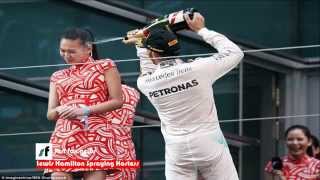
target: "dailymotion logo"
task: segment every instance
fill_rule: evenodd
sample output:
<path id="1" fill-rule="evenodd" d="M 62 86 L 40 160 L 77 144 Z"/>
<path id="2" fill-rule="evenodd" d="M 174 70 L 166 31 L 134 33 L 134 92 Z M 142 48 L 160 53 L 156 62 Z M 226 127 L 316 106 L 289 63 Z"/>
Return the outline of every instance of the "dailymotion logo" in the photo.
<path id="1" fill-rule="evenodd" d="M 36 147 L 35 156 L 36 160 L 52 160 L 52 144 L 48 143 L 36 143 Z"/>

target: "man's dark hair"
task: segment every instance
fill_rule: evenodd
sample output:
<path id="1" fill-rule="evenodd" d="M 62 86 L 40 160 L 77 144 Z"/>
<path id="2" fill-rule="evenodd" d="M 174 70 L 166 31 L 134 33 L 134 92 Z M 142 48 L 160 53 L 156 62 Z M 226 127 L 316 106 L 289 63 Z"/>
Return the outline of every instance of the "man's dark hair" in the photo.
<path id="1" fill-rule="evenodd" d="M 85 28 L 84 29 L 75 27 L 71 27 L 71 28 L 66 29 L 61 36 L 60 40 L 62 39 L 66 39 L 75 40 L 79 39 L 81 44 L 83 45 L 87 45 L 87 43 L 91 44 L 92 46 L 92 55 L 93 59 L 98 59 L 98 55 L 96 46 L 94 43 L 93 45 L 94 39 L 93 33 L 89 29 Z"/>

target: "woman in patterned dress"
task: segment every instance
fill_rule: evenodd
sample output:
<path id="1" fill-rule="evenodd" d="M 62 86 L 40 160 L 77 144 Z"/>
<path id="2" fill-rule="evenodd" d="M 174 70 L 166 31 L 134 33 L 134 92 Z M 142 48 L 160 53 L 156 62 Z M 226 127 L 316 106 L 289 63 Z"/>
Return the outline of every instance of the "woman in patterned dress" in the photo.
<path id="1" fill-rule="evenodd" d="M 111 128 L 111 120 L 106 117 L 107 112 L 120 108 L 123 104 L 121 92 L 121 82 L 119 73 L 114 63 L 110 60 L 95 60 L 91 57 L 92 53 L 92 45 L 93 39 L 88 31 L 77 28 L 72 28 L 65 31 L 60 40 L 60 55 L 71 67 L 53 73 L 50 80 L 50 86 L 47 119 L 56 121 L 55 129 L 51 137 L 50 142 L 53 148 L 53 160 L 81 160 L 88 161 L 93 160 L 97 161 L 110 160 L 115 160 L 116 156 L 115 141 L 114 133 Z M 77 168 L 74 167 L 70 168 L 64 168 L 46 169 L 45 174 L 51 173 L 51 178 L 62 177 L 68 180 L 79 174 L 86 180 L 94 180 L 105 179 L 106 174 L 115 170 L 108 167 L 95 168 L 85 167 Z"/>
<path id="2" fill-rule="evenodd" d="M 283 164 L 281 165 L 275 165 L 276 163 L 268 162 L 268 163 L 265 169 L 266 173 L 267 179 L 271 179 L 271 176 L 275 176 L 277 178 L 281 180 L 315 180 L 320 179 L 320 161 L 314 158 L 307 155 L 307 150 L 310 145 L 311 147 L 311 134 L 308 128 L 304 126 L 300 125 L 295 125 L 288 128 L 285 133 L 287 147 L 288 149 L 288 155 L 282 157 L 280 163 L 276 164 Z"/>
<path id="3" fill-rule="evenodd" d="M 136 160 L 135 146 L 132 140 L 132 134 L 131 129 L 133 125 L 136 108 L 138 102 L 140 98 L 139 92 L 135 89 L 126 85 L 122 84 L 122 90 L 123 104 L 122 108 L 113 111 L 106 116 L 111 119 L 112 119 L 112 123 L 114 132 L 116 139 L 117 160 Z M 136 180 L 136 169 L 124 168 L 119 172 L 114 173 L 106 176 L 106 180 Z"/>
<path id="4" fill-rule="evenodd" d="M 113 130 L 116 138 L 117 160 L 136 160 L 135 148 L 132 139 L 132 135 L 131 128 L 133 125 L 134 117 L 137 104 L 140 98 L 140 94 L 137 90 L 133 88 L 123 84 L 122 87 L 123 104 L 122 108 L 108 113 L 107 117 L 112 120 Z M 120 170 L 122 172 L 118 172 L 108 175 L 107 176 L 106 180 L 132 180 L 136 179 L 136 169 L 131 169 L 125 168 Z"/>

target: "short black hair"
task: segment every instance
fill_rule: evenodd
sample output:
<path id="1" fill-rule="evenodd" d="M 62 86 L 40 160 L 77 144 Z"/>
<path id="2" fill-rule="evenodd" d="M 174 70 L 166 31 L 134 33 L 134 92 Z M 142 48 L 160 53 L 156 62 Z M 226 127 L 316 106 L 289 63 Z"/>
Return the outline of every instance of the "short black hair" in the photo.
<path id="1" fill-rule="evenodd" d="M 60 40 L 62 39 L 66 39 L 75 40 L 79 39 L 81 44 L 83 45 L 87 45 L 87 43 L 90 43 L 92 46 L 92 55 L 93 59 L 98 59 L 98 54 L 97 49 L 95 44 L 93 44 L 94 40 L 94 36 L 91 30 L 87 28 L 69 27 L 71 28 L 67 28 L 62 34 Z"/>
<path id="2" fill-rule="evenodd" d="M 93 42 L 93 38 L 91 33 L 86 30 L 81 28 L 73 27 L 66 29 L 61 36 L 61 39 L 66 39 L 75 40 L 79 39 L 84 46 L 87 43 L 91 43 Z"/>
<path id="3" fill-rule="evenodd" d="M 309 140 L 311 140 L 312 136 L 310 131 L 308 127 L 301 125 L 294 125 L 290 127 L 285 131 L 285 137 L 287 138 L 290 131 L 292 131 L 296 129 L 297 129 L 301 130 L 308 139 Z"/>

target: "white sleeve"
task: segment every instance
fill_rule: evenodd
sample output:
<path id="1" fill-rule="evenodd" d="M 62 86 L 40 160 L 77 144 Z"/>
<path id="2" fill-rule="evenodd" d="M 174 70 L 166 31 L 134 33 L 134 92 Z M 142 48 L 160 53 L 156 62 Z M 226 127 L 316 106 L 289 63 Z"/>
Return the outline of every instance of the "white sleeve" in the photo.
<path id="1" fill-rule="evenodd" d="M 198 33 L 204 40 L 206 42 L 216 49 L 219 52 L 212 56 L 204 58 L 197 58 L 197 63 L 202 64 L 201 66 L 204 74 L 210 79 L 212 83 L 228 72 L 232 70 L 235 66 L 236 67 L 243 57 L 244 55 L 241 49 L 235 44 L 226 37 L 223 35 L 214 31 L 210 30 L 206 28 L 202 28 Z"/>
<path id="2" fill-rule="evenodd" d="M 152 62 L 149 58 L 149 56 L 147 52 L 147 49 L 145 48 L 141 48 L 137 46 L 136 47 L 137 51 L 137 55 L 140 59 L 140 68 L 141 74 L 146 74 L 144 73 L 152 72 L 150 73 L 154 72 L 157 67 L 156 65 L 152 63 Z"/>

